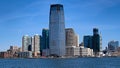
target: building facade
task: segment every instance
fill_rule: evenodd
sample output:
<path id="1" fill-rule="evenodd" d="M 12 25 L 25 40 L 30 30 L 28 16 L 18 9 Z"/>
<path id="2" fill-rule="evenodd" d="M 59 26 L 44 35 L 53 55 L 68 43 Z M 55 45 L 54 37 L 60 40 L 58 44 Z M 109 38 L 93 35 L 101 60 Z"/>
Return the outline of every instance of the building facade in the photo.
<path id="1" fill-rule="evenodd" d="M 33 56 L 32 57 L 32 52 L 30 51 L 26 52 L 19 52 L 18 54 L 18 58 L 32 58 Z"/>
<path id="2" fill-rule="evenodd" d="M 66 47 L 76 46 L 75 41 L 76 41 L 75 38 L 75 33 L 73 29 L 71 28 L 67 28 L 66 30 L 65 28 L 66 36 Z"/>
<path id="3" fill-rule="evenodd" d="M 40 35 L 36 34 L 35 36 L 34 34 L 34 52 L 40 53 L 40 37 L 41 39 Z"/>
<path id="4" fill-rule="evenodd" d="M 97 28 L 93 28 L 93 41 L 92 39 L 93 47 L 93 51 L 96 56 L 98 56 L 100 52 L 102 44 L 101 46 L 101 36 L 100 36 Z"/>
<path id="5" fill-rule="evenodd" d="M 74 40 L 75 38 L 74 42 L 76 47 L 79 47 L 79 35 L 75 34 Z"/>
<path id="6" fill-rule="evenodd" d="M 27 35 L 26 35 L 22 37 L 22 51 L 32 51 L 32 37 L 31 37 Z"/>
<path id="7" fill-rule="evenodd" d="M 93 36 L 90 35 L 84 36 L 83 40 L 84 44 L 84 47 L 87 48 L 93 49 L 94 54 L 95 56 L 99 56 L 101 54 L 102 50 L 102 38 L 101 34 L 99 34 L 98 28 L 93 28 Z"/>
<path id="8" fill-rule="evenodd" d="M 48 56 L 49 52 L 48 54 L 49 48 L 49 30 L 44 28 L 42 31 L 41 44 L 40 48 L 41 47 L 40 49 L 42 57 L 43 56 Z"/>
<path id="9" fill-rule="evenodd" d="M 42 31 L 41 44 L 41 50 L 40 48 L 41 52 L 43 49 L 49 49 L 49 30 L 47 29 L 43 29 Z"/>
<path id="10" fill-rule="evenodd" d="M 64 16 L 64 12 L 63 5 L 59 4 L 53 4 L 50 6 L 50 10 L 49 23 L 49 40 L 50 52 L 51 56 L 53 54 L 60 56 L 64 56 L 65 54 L 65 27 Z"/>
<path id="11" fill-rule="evenodd" d="M 80 56 L 83 57 L 92 57 L 93 55 L 93 49 L 87 48 L 80 48 Z"/>
<path id="12" fill-rule="evenodd" d="M 72 56 L 70 57 L 76 56 L 80 56 L 80 47 L 73 46 L 71 47 L 67 47 L 66 50 L 66 56 L 69 56 L 67 57 Z"/>
<path id="13" fill-rule="evenodd" d="M 94 37 L 89 35 L 88 36 L 84 36 L 83 41 L 84 42 L 84 46 L 85 48 L 89 48 L 93 49 L 92 38 Z"/>
<path id="14" fill-rule="evenodd" d="M 119 42 L 117 41 L 113 41 L 115 40 L 111 41 L 108 43 L 108 49 L 111 53 L 112 52 L 116 51 L 119 46 Z"/>

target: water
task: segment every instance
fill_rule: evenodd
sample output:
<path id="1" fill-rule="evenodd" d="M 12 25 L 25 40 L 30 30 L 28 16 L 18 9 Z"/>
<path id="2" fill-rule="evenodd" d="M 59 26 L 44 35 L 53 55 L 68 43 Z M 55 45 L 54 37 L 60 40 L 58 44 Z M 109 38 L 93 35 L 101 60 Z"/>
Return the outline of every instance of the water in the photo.
<path id="1" fill-rule="evenodd" d="M 0 68 L 120 68 L 120 58 L 72 58 L 70 59 L 0 59 Z"/>

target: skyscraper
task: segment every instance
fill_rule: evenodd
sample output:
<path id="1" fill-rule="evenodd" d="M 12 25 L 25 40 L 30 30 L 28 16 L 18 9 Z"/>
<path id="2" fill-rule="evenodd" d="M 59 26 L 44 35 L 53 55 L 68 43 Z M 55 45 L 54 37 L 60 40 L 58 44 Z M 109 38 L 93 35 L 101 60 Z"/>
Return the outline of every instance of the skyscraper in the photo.
<path id="1" fill-rule="evenodd" d="M 44 28 L 42 31 L 42 34 L 41 45 L 40 49 L 41 48 L 40 50 L 42 51 L 44 49 L 49 49 L 49 30 Z"/>
<path id="2" fill-rule="evenodd" d="M 66 34 L 65 32 L 66 36 L 66 56 L 72 56 L 79 55 L 79 50 L 80 50 L 78 42 L 78 34 L 77 36 L 72 28 L 69 28 L 65 29 Z"/>
<path id="3" fill-rule="evenodd" d="M 79 47 L 79 35 L 77 34 L 75 34 L 74 40 L 75 38 L 74 42 L 76 47 Z"/>
<path id="4" fill-rule="evenodd" d="M 41 55 L 44 56 L 48 56 L 49 54 L 49 30 L 44 28 L 43 30 L 42 28 L 42 34 L 40 47 Z"/>
<path id="5" fill-rule="evenodd" d="M 40 35 L 36 34 L 35 36 L 34 34 L 34 52 L 40 53 Z"/>
<path id="6" fill-rule="evenodd" d="M 68 47 L 73 46 L 77 47 L 76 46 L 78 47 L 79 45 L 78 40 L 79 42 L 78 35 L 77 36 L 72 28 L 68 28 L 66 29 L 65 30 L 66 34 L 65 32 L 66 36 L 66 46 Z"/>
<path id="7" fill-rule="evenodd" d="M 50 10 L 49 23 L 49 40 L 50 50 L 50 54 L 52 54 L 60 56 L 64 56 L 65 54 L 65 29 L 64 16 L 64 12 L 63 5 L 59 4 L 53 4 L 50 6 Z"/>
<path id="8" fill-rule="evenodd" d="M 32 51 L 32 37 L 31 37 L 27 35 L 26 35 L 22 37 L 22 51 Z"/>
<path id="9" fill-rule="evenodd" d="M 101 38 L 98 32 L 98 29 L 97 28 L 93 28 L 93 43 L 92 41 L 93 45 L 93 50 L 95 55 L 98 55 L 100 51 L 101 46 L 100 42 L 101 44 Z"/>
<path id="10" fill-rule="evenodd" d="M 69 28 L 65 29 L 66 34 L 65 32 L 66 36 L 66 47 L 76 46 L 74 40 L 75 42 L 75 33 L 73 29 L 72 28 Z"/>

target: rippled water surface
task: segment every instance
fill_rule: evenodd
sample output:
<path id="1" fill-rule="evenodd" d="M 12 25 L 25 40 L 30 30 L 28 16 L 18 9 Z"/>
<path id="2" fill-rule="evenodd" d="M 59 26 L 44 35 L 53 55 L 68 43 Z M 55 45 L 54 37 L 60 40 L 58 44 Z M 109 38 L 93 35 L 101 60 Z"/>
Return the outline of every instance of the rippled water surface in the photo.
<path id="1" fill-rule="evenodd" d="M 72 58 L 70 59 L 0 59 L 0 68 L 120 68 L 120 58 Z"/>

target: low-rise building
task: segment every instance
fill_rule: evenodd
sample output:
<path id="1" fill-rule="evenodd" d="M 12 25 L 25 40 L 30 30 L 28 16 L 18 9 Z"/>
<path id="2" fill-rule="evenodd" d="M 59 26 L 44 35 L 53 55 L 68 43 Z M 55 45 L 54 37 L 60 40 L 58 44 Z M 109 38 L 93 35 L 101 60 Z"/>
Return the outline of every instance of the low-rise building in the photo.
<path id="1" fill-rule="evenodd" d="M 89 57 L 93 56 L 93 49 L 87 48 L 80 48 L 80 56 L 83 57 Z"/>
<path id="2" fill-rule="evenodd" d="M 26 52 L 18 52 L 18 58 L 32 58 L 33 56 L 32 57 L 32 52 L 30 51 Z"/>
<path id="3" fill-rule="evenodd" d="M 72 46 L 73 47 L 67 47 L 66 50 L 66 56 L 80 56 L 80 47 L 76 47 Z"/>
<path id="4" fill-rule="evenodd" d="M 0 58 L 9 58 L 9 53 L 4 51 L 5 52 L 0 52 Z"/>

